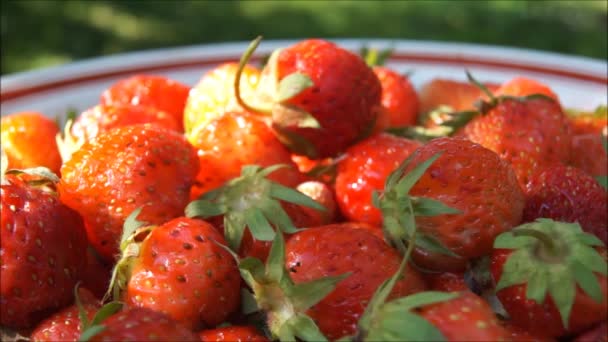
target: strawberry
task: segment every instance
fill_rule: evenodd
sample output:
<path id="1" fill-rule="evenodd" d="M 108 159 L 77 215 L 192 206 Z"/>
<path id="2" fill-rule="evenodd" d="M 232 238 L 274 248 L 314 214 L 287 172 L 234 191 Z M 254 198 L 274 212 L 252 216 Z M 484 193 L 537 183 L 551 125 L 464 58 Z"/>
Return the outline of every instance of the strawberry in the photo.
<path id="1" fill-rule="evenodd" d="M 511 164 L 522 187 L 527 183 L 529 177 L 540 167 L 554 163 L 565 163 L 569 162 L 571 155 L 572 138 L 568 121 L 559 104 L 546 98 L 526 98 L 494 97 L 485 107 L 482 111 L 482 115 L 478 115 L 459 132 L 458 134 L 495 152 Z"/>
<path id="2" fill-rule="evenodd" d="M 184 127 L 187 137 L 191 140 L 197 135 L 197 131 L 207 125 L 213 120 L 227 112 L 243 112 L 244 110 L 238 103 L 234 90 L 234 85 L 236 76 L 239 69 L 239 64 L 234 62 L 228 62 L 215 67 L 204 74 L 195 87 L 191 89 L 186 104 L 184 111 Z M 251 100 L 260 77 L 260 70 L 252 65 L 246 65 L 242 70 L 240 85 L 241 96 Z"/>
<path id="3" fill-rule="evenodd" d="M 346 151 L 345 156 L 338 164 L 335 186 L 336 196 L 338 203 L 343 214 L 348 220 L 366 222 L 379 227 L 382 222 L 382 213 L 372 205 L 372 193 L 377 190 L 381 190 L 389 174 L 418 147 L 423 145 L 416 141 L 394 136 L 387 133 L 381 133 L 372 136 L 352 146 Z"/>
<path id="4" fill-rule="evenodd" d="M 552 99 L 559 104 L 559 100 L 557 96 L 550 87 L 536 80 L 520 76 L 511 79 L 501 84 L 499 88 L 494 91 L 495 96 L 499 97 L 505 95 L 510 96 L 521 97 L 540 94 Z"/>
<path id="5" fill-rule="evenodd" d="M 93 247 L 89 245 L 87 249 L 86 257 L 87 265 L 82 274 L 81 278 L 82 286 L 93 293 L 99 299 L 103 298 L 108 288 L 113 266 L 109 264 L 101 257 L 100 257 Z"/>
<path id="6" fill-rule="evenodd" d="M 378 237 L 364 229 L 351 227 L 350 225 L 335 224 L 308 229 L 292 235 L 286 243 L 286 257 L 285 264 L 293 280 L 297 284 L 313 281 L 324 277 L 350 274 L 345 279 L 338 283 L 331 293 L 307 311 L 317 324 L 322 332 L 331 340 L 354 333 L 359 319 L 377 287 L 395 273 L 401 261 L 399 254 Z M 426 286 L 419 273 L 414 268 L 406 267 L 405 278 L 397 283 L 390 298 L 395 298 L 424 290 Z"/>
<path id="7" fill-rule="evenodd" d="M 608 150 L 605 148 L 603 143 L 606 139 L 606 137 L 598 134 L 577 134 L 572 137 L 572 152 L 571 165 L 583 170 L 593 176 L 598 177 L 606 177 L 608 174 Z"/>
<path id="8" fill-rule="evenodd" d="M 35 186 L 14 175 L 7 175 L 0 188 L 1 206 L 1 235 L 0 255 L 2 260 L 1 267 L 1 325 L 10 328 L 25 328 L 33 326 L 52 312 L 69 304 L 73 298 L 72 290 L 85 268 L 86 236 L 82 219 L 76 212 L 61 203 L 55 193 Z M 58 177 L 49 175 L 48 181 L 58 182 Z"/>
<path id="9" fill-rule="evenodd" d="M 190 188 L 198 171 L 199 165 L 195 149 L 177 132 L 148 124 L 143 124 L 116 128 L 100 134 L 95 138 L 87 142 L 61 167 L 62 178 L 58 188 L 62 201 L 81 214 L 85 221 L 89 241 L 102 257 L 112 261 L 118 252 L 118 245 L 123 223 L 127 215 L 139 207 L 143 207 L 142 219 L 152 224 L 161 224 L 172 218 L 181 216 L 189 198 Z"/>
<path id="10" fill-rule="evenodd" d="M 243 166 L 253 164 L 263 166 L 268 166 L 278 164 L 285 164 L 290 167 L 280 169 L 270 175 L 271 179 L 284 185 L 292 187 L 300 183 L 303 178 L 291 160 L 291 155 L 266 124 L 251 114 L 241 113 L 227 113 L 222 116 L 213 120 L 193 134 L 190 141 L 198 151 L 198 157 L 202 166 L 196 178 L 196 184 L 192 189 L 191 198 L 195 199 L 204 193 L 219 187 L 229 180 L 238 176 Z"/>
<path id="11" fill-rule="evenodd" d="M 551 337 L 558 337 L 583 331 L 606 318 L 608 311 L 607 297 L 608 293 L 608 283 L 606 277 L 608 273 L 605 250 L 595 250 L 603 244 L 593 235 L 583 232 L 578 224 L 558 222 L 547 219 L 539 219 L 534 222 L 524 224 L 498 236 L 494 244 L 494 251 L 491 257 L 491 271 L 496 283 L 496 294 L 514 324 L 534 334 Z"/>
<path id="12" fill-rule="evenodd" d="M 231 249 L 238 252 L 242 256 L 254 256 L 259 259 L 265 260 L 276 231 L 291 234 L 297 231 L 296 227 L 305 227 L 317 224 L 328 219 L 323 215 L 328 212 L 321 204 L 305 194 L 294 189 L 282 185 L 269 179 L 274 172 L 284 166 L 280 165 L 271 166 L 264 169 L 256 165 L 248 165 L 243 167 L 240 177 L 234 178 L 221 187 L 202 196 L 188 205 L 185 212 L 188 217 L 196 217 L 212 220 L 224 235 Z"/>
<path id="13" fill-rule="evenodd" d="M 592 112 L 588 112 L 568 111 L 568 117 L 572 127 L 573 133 L 577 135 L 582 134 L 599 134 L 608 135 L 607 129 L 608 125 L 608 107 L 604 106 L 599 106 Z"/>
<path id="14" fill-rule="evenodd" d="M 524 204 L 524 196 L 510 166 L 495 153 L 468 140 L 456 138 L 437 138 L 417 149 L 387 180 L 387 185 L 381 196 L 379 205 L 383 212 L 385 230 L 392 242 L 398 246 L 412 234 L 407 231 L 413 216 L 422 236 L 417 241 L 424 244 L 414 252 L 413 259 L 417 265 L 432 270 L 463 271 L 466 260 L 490 254 L 495 237 L 520 223 Z M 413 173 L 420 177 L 415 184 L 405 174 Z M 441 203 L 440 214 L 433 207 L 438 205 L 437 200 Z M 453 209 L 448 210 L 441 209 L 446 206 Z"/>
<path id="15" fill-rule="evenodd" d="M 307 181 L 297 185 L 296 190 L 306 195 L 320 204 L 325 210 L 321 211 L 317 209 L 298 205 L 296 210 L 303 211 L 305 217 L 300 220 L 296 219 L 294 220 L 302 223 L 295 226 L 301 226 L 305 227 L 318 226 L 333 223 L 337 214 L 337 207 L 334 192 L 327 184 L 319 181 Z M 296 212 L 292 217 L 296 215 Z"/>
<path id="16" fill-rule="evenodd" d="M 383 115 L 388 115 L 387 127 L 398 127 L 416 125 L 419 108 L 419 101 L 417 93 L 407 76 L 402 75 L 394 70 L 384 66 L 374 66 L 373 70 L 380 82 L 382 90 L 381 93 L 381 104 L 385 111 Z"/>
<path id="17" fill-rule="evenodd" d="M 474 109 L 474 102 L 484 96 L 483 92 L 472 83 L 440 78 L 436 78 L 423 85 L 420 91 L 420 112 L 425 113 L 434 110 L 442 106 L 447 106 L 456 111 L 460 111 Z M 483 83 L 490 90 L 496 90 L 500 85 L 492 83 Z"/>
<path id="18" fill-rule="evenodd" d="M 539 170 L 531 176 L 525 188 L 526 202 L 523 218 L 524 222 L 531 222 L 539 218 L 550 218 L 554 220 L 566 222 L 578 222 L 583 230 L 598 237 L 604 244 L 608 244 L 608 194 L 592 176 L 581 170 L 573 167 L 562 165 L 554 165 Z"/>
<path id="19" fill-rule="evenodd" d="M 30 339 L 34 341 L 47 341 L 51 342 L 58 341 L 79 341 L 82 330 L 83 324 L 80 318 L 81 311 L 86 315 L 89 320 L 93 319 L 94 315 L 100 307 L 99 303 L 93 294 L 84 288 L 78 289 L 80 305 L 74 304 L 48 317 L 37 326 L 30 335 Z"/>
<path id="20" fill-rule="evenodd" d="M 579 335 L 574 338 L 573 342 L 608 342 L 608 321 L 604 321 L 595 327 Z"/>
<path id="21" fill-rule="evenodd" d="M 99 133 L 107 131 L 113 128 L 137 124 L 143 124 L 148 123 L 164 127 L 171 130 L 178 131 L 181 123 L 176 120 L 174 116 L 153 107 L 147 107 L 139 105 L 117 103 L 112 105 L 97 105 L 88 109 L 79 115 L 75 121 L 71 129 L 72 135 L 79 140 L 86 141 L 96 137 Z"/>
<path id="22" fill-rule="evenodd" d="M 510 320 L 501 320 L 500 322 L 502 326 L 506 329 L 509 334 L 509 341 L 518 342 L 556 342 L 556 340 L 550 337 L 547 337 L 542 335 L 532 334 L 526 330 L 518 326 L 513 324 Z"/>
<path id="23" fill-rule="evenodd" d="M 0 123 L 1 147 L 8 160 L 8 167 L 12 169 L 22 169 L 42 166 L 48 168 L 54 173 L 58 175 L 62 162 L 55 138 L 59 131 L 57 124 L 52 120 L 37 112 L 21 112 L 3 116 Z"/>
<path id="24" fill-rule="evenodd" d="M 137 256 L 129 253 L 130 247 L 125 247 L 123 257 L 119 262 L 117 278 L 117 282 L 127 282 L 123 300 L 129 305 L 149 308 L 166 314 L 176 321 L 193 330 L 197 330 L 203 327 L 212 327 L 222 322 L 237 309 L 240 302 L 240 278 L 237 266 L 231 256 L 222 246 L 225 242 L 221 234 L 210 224 L 201 220 L 179 217 L 159 226 L 152 227 L 148 236 L 139 245 Z M 128 274 L 121 273 L 127 263 L 129 270 Z"/>
<path id="25" fill-rule="evenodd" d="M 465 291 L 469 289 L 465 281 L 465 277 L 464 272 L 434 272 L 432 273 L 422 273 L 423 277 L 431 290 L 435 291 L 452 292 Z"/>
<path id="26" fill-rule="evenodd" d="M 179 126 L 179 130 L 183 132 L 183 117 L 184 109 L 190 88 L 186 85 L 171 79 L 162 76 L 142 74 L 123 79 L 113 84 L 102 93 L 100 99 L 100 105 L 129 104 L 139 106 L 151 107 L 164 112 L 174 117 Z"/>
<path id="27" fill-rule="evenodd" d="M 91 337 L 88 341 L 96 341 L 100 342 L 113 341 L 140 341 L 144 342 L 151 341 L 200 341 L 199 337 L 185 326 L 175 321 L 165 314 L 145 308 L 135 307 L 126 307 L 121 311 L 108 317 L 98 325 L 102 330 Z"/>
<path id="28" fill-rule="evenodd" d="M 255 328 L 251 326 L 228 326 L 214 329 L 204 330 L 198 334 L 203 342 L 268 342 L 270 341 Z"/>
<path id="29" fill-rule="evenodd" d="M 430 305 L 421 308 L 420 315 L 436 327 L 445 337 L 447 341 L 506 341 L 509 337 L 508 331 L 502 327 L 489 304 L 484 301 L 479 297 L 469 291 L 462 291 L 457 298 Z"/>
<path id="30" fill-rule="evenodd" d="M 372 70 L 359 56 L 332 43 L 321 39 L 308 39 L 274 52 L 264 69 L 257 91 L 261 103 L 247 104 L 237 91 L 238 102 L 248 111 L 272 115 L 272 126 L 282 140 L 292 152 L 305 155 L 314 159 L 336 156 L 350 145 L 371 132 L 380 106 L 381 88 L 380 83 Z M 240 61 L 242 66 L 262 39 L 258 37 Z"/>

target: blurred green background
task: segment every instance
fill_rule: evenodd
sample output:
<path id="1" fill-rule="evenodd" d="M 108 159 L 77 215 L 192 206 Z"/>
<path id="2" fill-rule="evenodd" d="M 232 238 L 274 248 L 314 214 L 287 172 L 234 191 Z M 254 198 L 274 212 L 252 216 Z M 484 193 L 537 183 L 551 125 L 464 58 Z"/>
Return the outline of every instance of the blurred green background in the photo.
<path id="1" fill-rule="evenodd" d="M 530 48 L 585 56 L 607 60 L 608 56 L 607 27 L 608 0 L 550 1 L 535 0 L 487 1 L 348 1 L 344 0 L 322 1 L 267 1 L 263 0 L 235 1 L 170 1 L 50 0 L 1 0 L 1 73 L 5 74 L 65 63 L 84 58 L 152 48 L 208 43 L 212 42 L 249 40 L 259 34 L 269 39 L 319 37 L 388 38 L 469 42 Z"/>

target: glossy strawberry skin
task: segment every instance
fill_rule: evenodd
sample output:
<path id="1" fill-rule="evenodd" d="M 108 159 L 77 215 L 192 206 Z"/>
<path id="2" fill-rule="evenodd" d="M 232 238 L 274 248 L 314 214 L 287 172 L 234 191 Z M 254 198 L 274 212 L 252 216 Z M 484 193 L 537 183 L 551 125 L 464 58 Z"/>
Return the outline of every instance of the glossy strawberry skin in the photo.
<path id="1" fill-rule="evenodd" d="M 526 205 L 524 211 L 524 222 L 531 222 L 539 218 L 550 218 L 557 221 L 570 222 L 578 222 L 585 231 L 595 235 L 608 245 L 608 194 L 594 178 L 582 170 L 573 167 L 562 165 L 554 165 L 540 170 L 531 177 L 525 188 L 526 196 Z"/>
<path id="2" fill-rule="evenodd" d="M 255 328 L 251 326 L 227 326 L 229 327 L 224 327 L 206 330 L 199 333 L 200 338 L 204 342 L 266 342 L 270 341 Z"/>
<path id="3" fill-rule="evenodd" d="M 192 190 L 191 198 L 194 199 L 206 192 L 221 186 L 227 181 L 240 175 L 242 167 L 246 165 L 258 165 L 264 167 L 279 164 L 284 164 L 288 166 L 270 174 L 269 179 L 293 188 L 303 180 L 303 176 L 291 160 L 291 155 L 266 124 L 251 114 L 230 112 L 212 121 L 197 132 L 190 141 L 197 150 L 199 161 L 202 166 L 196 178 L 196 183 Z"/>
<path id="4" fill-rule="evenodd" d="M 8 115 L 2 117 L 0 125 L 2 148 L 6 154 L 8 161 L 8 167 L 11 169 L 22 169 L 34 167 L 45 166 L 58 175 L 62 162 L 56 142 L 55 138 L 59 131 L 57 124 L 51 119 L 37 112 L 21 112 Z"/>
<path id="5" fill-rule="evenodd" d="M 454 138 L 438 138 L 417 149 L 411 163 L 406 169 L 406 173 L 438 153 L 443 153 L 429 168 L 410 191 L 410 195 L 425 197 L 441 201 L 446 205 L 461 211 L 461 214 L 443 215 L 431 217 L 416 217 L 418 231 L 436 237 L 442 244 L 465 260 L 487 255 L 491 252 L 495 237 L 520 223 L 524 204 L 524 195 L 510 166 L 493 152 L 479 145 L 464 139 Z M 420 253 L 414 252 L 414 259 L 420 266 L 432 269 L 457 271 L 457 269 L 444 269 L 448 264 L 443 256 L 426 255 L 422 259 Z"/>
<path id="6" fill-rule="evenodd" d="M 568 329 L 563 326 L 559 313 L 550 295 L 547 296 L 543 304 L 539 304 L 532 300 L 526 298 L 526 284 L 510 286 L 497 292 L 497 296 L 514 324 L 532 333 L 540 336 L 559 337 L 567 334 L 581 332 L 608 317 L 608 305 L 605 300 L 608 295 L 608 282 L 605 276 L 596 274 L 604 299 L 600 304 L 588 296 L 577 286 Z M 495 249 L 492 255 L 490 269 L 496 283 L 500 280 L 504 264 L 512 251 L 505 249 Z"/>
<path id="7" fill-rule="evenodd" d="M 550 89 L 550 87 L 536 80 L 519 76 L 505 82 L 494 92 L 495 96 L 517 96 L 519 97 L 533 95 L 543 95 L 553 99 L 554 101 L 559 102 L 557 95 Z"/>
<path id="8" fill-rule="evenodd" d="M 136 105 L 118 103 L 113 105 L 97 105 L 85 111 L 78 116 L 72 127 L 71 132 L 74 137 L 83 141 L 90 140 L 102 132 L 108 131 L 113 128 L 138 124 L 144 124 L 148 123 L 179 132 L 181 124 L 176 120 L 174 116 L 155 108 Z"/>
<path id="9" fill-rule="evenodd" d="M 469 82 L 458 81 L 448 79 L 436 78 L 425 84 L 420 91 L 420 111 L 424 113 L 433 110 L 442 105 L 451 107 L 455 111 L 469 110 L 474 109 L 474 102 L 479 99 L 484 97 L 483 91 Z M 491 83 L 484 83 L 485 86 L 492 91 L 497 89 L 499 85 Z"/>
<path id="10" fill-rule="evenodd" d="M 374 191 L 382 191 L 387 177 L 393 171 L 418 147 L 423 145 L 416 141 L 394 136 L 387 133 L 381 133 L 372 136 L 354 145 L 347 150 L 344 158 L 338 165 L 337 174 L 335 184 L 336 197 L 342 213 L 348 220 L 364 222 L 378 226 L 382 225 L 382 214 L 372 203 L 372 195 Z"/>
<path id="11" fill-rule="evenodd" d="M 436 291 L 451 292 L 465 291 L 469 290 L 469 289 L 465 281 L 464 272 L 441 272 L 439 273 L 422 273 L 425 280 L 428 285 L 430 290 Z"/>
<path id="12" fill-rule="evenodd" d="M 31 327 L 52 312 L 70 303 L 73 298 L 73 289 L 85 268 L 86 236 L 82 219 L 76 212 L 62 204 L 56 196 L 31 186 L 14 176 L 7 176 L 6 183 L 1 185 L 1 240 L 0 255 L 2 260 L 1 269 L 1 325 L 13 328 L 24 328 Z"/>
<path id="13" fill-rule="evenodd" d="M 245 110 L 239 105 L 234 92 L 234 83 L 238 68 L 238 62 L 229 62 L 220 65 L 210 70 L 203 75 L 195 87 L 190 91 L 184 112 L 184 126 L 187 137 L 195 136 L 197 131 L 225 113 L 230 112 L 244 112 Z M 260 70 L 252 65 L 246 65 L 242 71 L 240 83 L 241 96 L 246 99 L 250 99 L 260 79 Z"/>
<path id="14" fill-rule="evenodd" d="M 601 141 L 606 138 L 601 135 L 596 133 L 591 133 L 589 134 L 577 134 L 572 137 L 572 154 L 571 165 L 581 169 L 593 176 L 601 176 L 608 175 L 608 154 Z"/>
<path id="15" fill-rule="evenodd" d="M 462 291 L 459 296 L 453 299 L 424 307 L 420 312 L 421 316 L 430 322 L 441 331 L 448 341 L 508 341 L 509 333 L 501 326 L 492 309 L 485 301 L 471 292 L 467 291 Z"/>
<path id="16" fill-rule="evenodd" d="M 98 334 L 92 337 L 90 341 L 102 342 L 119 341 L 200 341 L 199 337 L 191 330 L 162 313 L 145 308 L 135 307 L 128 307 L 111 316 L 101 323 L 106 328 Z"/>
<path id="17" fill-rule="evenodd" d="M 419 108 L 419 100 L 415 89 L 407 77 L 387 67 L 379 66 L 375 66 L 373 70 L 380 82 L 382 88 L 381 103 L 385 110 L 388 117 L 388 127 L 401 127 L 414 125 L 416 124 Z"/>
<path id="18" fill-rule="evenodd" d="M 48 317 L 36 327 L 30 336 L 31 340 L 38 342 L 49 341 L 47 342 L 62 341 L 79 341 L 81 333 L 81 322 L 79 316 L 79 310 L 78 305 L 74 304 Z M 92 320 L 100 306 L 94 295 L 84 288 L 79 288 L 79 296 L 85 312 L 89 320 Z"/>
<path id="19" fill-rule="evenodd" d="M 608 322 L 604 321 L 595 327 L 579 335 L 574 338 L 573 342 L 608 342 Z"/>
<path id="20" fill-rule="evenodd" d="M 512 100 L 504 101 L 484 115 L 479 116 L 465 126 L 461 132 L 464 137 L 497 153 L 502 158 L 510 163 L 514 170 L 522 187 L 526 184 L 530 175 L 540 167 L 556 163 L 568 163 L 571 157 L 572 136 L 569 123 L 558 103 L 544 99 L 533 99 L 524 101 Z"/>
<path id="21" fill-rule="evenodd" d="M 286 104 L 295 106 L 311 114 L 319 123 L 322 129 L 310 128 L 286 127 L 292 132 L 304 138 L 314 145 L 316 152 L 315 159 L 335 156 L 344 150 L 371 129 L 377 115 L 377 109 L 380 105 L 381 93 L 380 83 L 370 67 L 357 55 L 330 42 L 318 39 L 310 39 L 301 41 L 282 50 L 279 55 L 277 67 L 279 80 L 296 72 L 308 75 L 315 85 L 289 100 Z"/>
<path id="22" fill-rule="evenodd" d="M 295 284 L 314 280 L 328 276 L 336 276 L 350 272 L 350 276 L 341 281 L 330 294 L 307 311 L 308 315 L 313 318 L 327 338 L 332 339 L 354 334 L 358 320 L 377 287 L 395 273 L 402 259 L 398 253 L 375 235 L 361 228 L 352 228 L 347 225 L 335 224 L 308 229 L 290 236 L 286 243 L 286 266 Z M 422 291 L 427 287 L 419 274 L 413 267 L 408 267 L 405 272 L 405 277 L 396 284 L 391 296 L 395 298 Z"/>
<path id="23" fill-rule="evenodd" d="M 154 228 L 142 244 L 139 257 L 134 262 L 125 298 L 129 305 L 144 307 L 165 313 L 177 321 L 194 330 L 207 326 L 212 327 L 222 322 L 237 309 L 240 302 L 240 275 L 235 261 L 231 255 L 218 244 L 226 245 L 223 236 L 210 224 L 201 220 L 180 217 Z"/>
<path id="24" fill-rule="evenodd" d="M 112 260 L 118 253 L 118 245 L 123 223 L 127 216 L 136 209 L 143 207 L 139 220 L 154 224 L 160 224 L 182 215 L 189 200 L 189 193 L 199 166 L 196 150 L 177 132 L 147 124 L 116 128 L 101 134 L 84 144 L 62 167 L 62 178 L 58 188 L 62 201 L 80 213 L 85 220 L 89 241 L 105 259 Z"/>
<path id="25" fill-rule="evenodd" d="M 518 326 L 513 324 L 510 320 L 504 320 L 500 322 L 502 326 L 506 329 L 509 334 L 509 341 L 518 342 L 556 342 L 555 338 L 548 337 L 543 335 L 533 334 L 526 330 Z"/>
<path id="26" fill-rule="evenodd" d="M 173 116 L 179 125 L 179 130 L 183 132 L 183 114 L 190 87 L 174 80 L 162 76 L 139 74 L 123 79 L 115 83 L 103 92 L 100 99 L 100 104 L 104 105 L 121 104 L 130 104 L 138 106 L 152 107 L 165 112 Z"/>

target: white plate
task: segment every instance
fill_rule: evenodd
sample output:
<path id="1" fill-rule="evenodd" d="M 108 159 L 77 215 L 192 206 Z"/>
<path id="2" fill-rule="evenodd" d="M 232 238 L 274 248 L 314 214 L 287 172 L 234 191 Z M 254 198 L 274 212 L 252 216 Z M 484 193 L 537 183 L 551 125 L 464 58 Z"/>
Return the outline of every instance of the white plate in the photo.
<path id="1" fill-rule="evenodd" d="M 357 51 L 364 45 L 379 48 L 393 47 L 394 52 L 387 65 L 403 72 L 413 71 L 412 81 L 416 87 L 436 77 L 465 80 L 465 69 L 469 70 L 480 80 L 500 83 L 515 76 L 529 76 L 547 84 L 557 93 L 565 106 L 589 110 L 607 102 L 608 84 L 608 63 L 604 61 L 529 50 L 467 44 L 395 40 L 348 39 L 335 41 L 343 47 Z M 33 110 L 52 116 L 74 109 L 81 111 L 98 103 L 101 92 L 117 80 L 139 73 L 162 75 L 193 86 L 208 69 L 223 62 L 238 60 L 249 43 L 239 42 L 174 48 L 124 54 L 92 59 L 57 67 L 9 75 L 0 79 L 1 89 L 0 95 L 2 115 L 20 111 Z M 290 45 L 295 41 L 263 41 L 256 53 L 255 58 L 267 55 L 276 48 Z"/>

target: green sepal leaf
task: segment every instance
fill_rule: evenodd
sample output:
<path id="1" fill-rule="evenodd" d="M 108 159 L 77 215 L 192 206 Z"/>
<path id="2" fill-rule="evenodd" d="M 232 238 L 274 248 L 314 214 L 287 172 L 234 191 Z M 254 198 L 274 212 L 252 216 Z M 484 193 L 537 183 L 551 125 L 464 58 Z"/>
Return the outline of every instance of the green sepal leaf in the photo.
<path id="1" fill-rule="evenodd" d="M 435 216 L 447 214 L 459 214 L 463 213 L 459 210 L 448 206 L 442 202 L 430 198 L 418 197 L 411 197 L 412 205 L 415 215 L 416 216 Z"/>
<path id="2" fill-rule="evenodd" d="M 144 207 L 139 207 L 134 210 L 125 220 L 123 225 L 123 229 L 120 241 L 121 248 L 124 248 L 124 244 L 130 239 L 137 230 L 137 229 L 142 227 L 146 225 L 147 223 L 143 221 L 139 221 L 137 218 L 140 214 L 143 208 Z"/>
<path id="3" fill-rule="evenodd" d="M 589 233 L 581 232 L 581 233 L 577 235 L 578 240 L 582 243 L 589 246 L 595 246 L 602 247 L 605 245 L 604 244 L 598 237 L 594 235 Z"/>
<path id="4" fill-rule="evenodd" d="M 281 205 L 276 201 L 265 201 L 262 203 L 260 203 L 260 208 L 266 217 L 274 226 L 279 228 L 283 232 L 289 234 L 297 233 L 298 229 L 294 225 L 291 219 L 287 213 L 283 209 Z"/>
<path id="5" fill-rule="evenodd" d="M 393 342 L 412 341 L 433 341 L 435 342 L 446 341 L 445 336 L 433 325 L 428 321 L 422 317 L 407 311 L 401 310 L 401 308 L 391 306 L 389 303 L 382 314 L 367 335 L 365 341 L 373 342 L 395 341 Z"/>
<path id="6" fill-rule="evenodd" d="M 263 263 L 259 259 L 251 257 L 243 258 L 239 263 L 239 268 L 241 275 L 243 279 L 251 288 L 255 288 L 255 284 L 262 279 L 264 279 L 265 273 L 265 267 Z"/>
<path id="7" fill-rule="evenodd" d="M 480 82 L 475 79 L 469 71 L 470 70 L 465 70 L 466 75 L 468 80 L 472 83 L 484 93 L 490 99 L 495 101 L 495 98 L 493 93 L 484 85 Z"/>
<path id="8" fill-rule="evenodd" d="M 87 329 L 82 332 L 78 340 L 80 342 L 87 342 L 93 337 L 100 333 L 106 329 L 106 327 L 102 325 L 92 325 Z"/>
<path id="9" fill-rule="evenodd" d="M 241 312 L 246 315 L 248 315 L 259 311 L 260 309 L 254 296 L 249 290 L 242 288 L 241 291 Z"/>
<path id="10" fill-rule="evenodd" d="M 403 195 L 407 194 L 415 184 L 422 176 L 426 171 L 441 155 L 441 153 L 438 153 L 421 163 L 417 165 L 400 180 L 395 186 L 395 190 L 398 194 Z"/>
<path id="11" fill-rule="evenodd" d="M 314 83 L 308 75 L 301 73 L 297 72 L 286 76 L 279 82 L 278 88 L 279 86 L 276 102 L 283 102 L 287 101 L 296 96 L 300 94 L 305 90 L 315 85 Z"/>
<path id="12" fill-rule="evenodd" d="M 424 306 L 446 301 L 453 299 L 459 296 L 459 294 L 455 293 L 436 291 L 423 291 L 425 292 L 420 292 L 404 297 L 398 298 L 388 303 L 392 306 L 395 306 L 407 311 Z"/>
<path id="13" fill-rule="evenodd" d="M 595 177 L 596 181 L 605 189 L 608 189 L 608 175 L 601 175 Z"/>
<path id="14" fill-rule="evenodd" d="M 577 262 L 572 265 L 573 275 L 576 281 L 583 291 L 590 297 L 597 302 L 601 303 L 604 298 L 600 284 L 598 283 L 596 275 L 590 270 L 584 266 Z"/>
<path id="15" fill-rule="evenodd" d="M 420 235 L 416 241 L 416 245 L 429 252 L 436 253 L 453 257 L 461 257 L 441 244 L 438 240 L 430 236 L 426 235 Z"/>
<path id="16" fill-rule="evenodd" d="M 96 313 L 91 321 L 91 325 L 97 325 L 101 323 L 106 319 L 121 310 L 123 306 L 123 303 L 117 301 L 113 301 L 106 304 L 99 309 Z"/>
<path id="17" fill-rule="evenodd" d="M 503 272 L 496 286 L 496 291 L 500 291 L 501 289 L 516 285 L 525 283 L 530 272 L 529 258 L 528 254 L 518 250 L 510 255 L 503 267 Z"/>
<path id="18" fill-rule="evenodd" d="M 252 235 L 256 240 L 267 241 L 272 241 L 276 235 L 275 232 L 261 210 L 257 208 L 250 208 L 244 212 L 244 220 L 248 227 Z"/>
<path id="19" fill-rule="evenodd" d="M 79 291 L 80 282 L 79 282 L 75 285 L 74 289 L 74 293 L 75 303 L 78 309 L 78 316 L 80 321 L 80 325 L 81 331 L 83 331 L 90 325 L 85 308 L 84 307 L 80 298 Z"/>
<path id="20" fill-rule="evenodd" d="M 297 314 L 297 315 L 288 320 L 286 324 L 290 329 L 296 337 L 297 336 L 300 340 L 307 341 L 317 341 L 322 342 L 327 341 L 327 339 L 320 330 L 313 320 L 309 316 L 302 314 Z"/>
<path id="21" fill-rule="evenodd" d="M 546 295 L 548 290 L 548 276 L 547 272 L 543 269 L 534 269 L 532 274 L 529 278 L 527 283 L 526 292 L 526 297 L 535 301 L 539 304 L 542 304 L 545 300 Z"/>
<path id="22" fill-rule="evenodd" d="M 270 187 L 270 194 L 272 198 L 283 200 L 283 201 L 300 205 L 312 208 L 317 210 L 324 211 L 328 210 L 323 206 L 305 194 L 296 190 L 282 185 L 278 183 L 273 182 Z"/>
<path id="23" fill-rule="evenodd" d="M 505 232 L 497 236 L 494 242 L 493 247 L 496 249 L 519 249 L 529 245 L 533 242 L 532 238 L 524 236 L 516 236 L 512 234 L 514 233 L 510 232 Z"/>
<path id="24" fill-rule="evenodd" d="M 185 213 L 187 217 L 192 218 L 196 217 L 207 218 L 220 215 L 226 213 L 226 208 L 222 204 L 211 202 L 213 201 L 203 199 L 199 199 L 191 202 L 186 206 Z"/>
<path id="25" fill-rule="evenodd" d="M 230 248 L 235 251 L 238 251 L 240 247 L 244 233 L 246 223 L 242 214 L 237 212 L 229 212 L 224 215 L 224 232 L 225 238 Z"/>
<path id="26" fill-rule="evenodd" d="M 265 279 L 277 283 L 281 283 L 282 279 L 285 274 L 285 243 L 282 234 L 276 234 L 267 259 L 266 264 L 266 268 Z"/>
<path id="27" fill-rule="evenodd" d="M 297 284 L 289 291 L 288 295 L 292 300 L 293 304 L 297 310 L 304 311 L 315 305 L 332 292 L 335 288 L 337 284 L 352 274 L 350 272 L 337 276 L 330 276 L 321 278 L 305 283 Z"/>
<path id="28" fill-rule="evenodd" d="M 569 324 L 569 320 L 576 293 L 575 283 L 571 281 L 563 281 L 563 282 L 551 284 L 549 290 L 553 300 L 560 314 L 562 321 L 564 327 L 568 328 Z"/>
<path id="29" fill-rule="evenodd" d="M 272 128 L 275 130 L 277 138 L 293 152 L 297 154 L 303 155 L 308 157 L 314 159 L 318 157 L 319 153 L 315 146 L 312 142 L 302 135 L 295 132 L 288 127 L 274 123 L 273 122 Z"/>
<path id="30" fill-rule="evenodd" d="M 390 134 L 422 142 L 427 142 L 432 140 L 436 138 L 448 136 L 453 133 L 453 129 L 449 127 L 445 126 L 438 126 L 430 128 L 419 126 L 408 126 L 404 127 L 388 127 L 385 131 Z"/>

